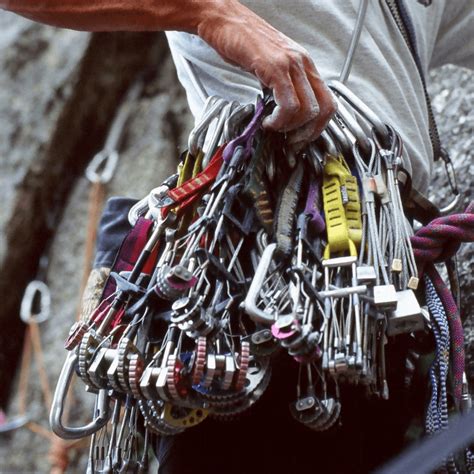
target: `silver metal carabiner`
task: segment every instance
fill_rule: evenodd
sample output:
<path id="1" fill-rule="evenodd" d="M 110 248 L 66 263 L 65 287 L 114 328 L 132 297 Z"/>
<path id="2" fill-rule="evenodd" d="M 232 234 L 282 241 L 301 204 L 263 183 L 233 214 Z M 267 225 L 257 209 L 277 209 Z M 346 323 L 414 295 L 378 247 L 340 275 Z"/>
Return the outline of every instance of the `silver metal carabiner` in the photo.
<path id="1" fill-rule="evenodd" d="M 333 80 L 328 83 L 329 87 L 345 100 L 349 104 L 366 120 L 372 125 L 381 143 L 387 144 L 390 139 L 388 128 L 372 109 L 371 109 L 355 94 L 346 86 L 337 80 Z"/>
<path id="2" fill-rule="evenodd" d="M 85 173 L 87 179 L 92 183 L 96 183 L 107 184 L 112 178 L 117 166 L 119 156 L 117 151 L 103 150 L 96 154 L 87 167 Z"/>
<path id="3" fill-rule="evenodd" d="M 70 352 L 67 357 L 60 374 L 54 395 L 50 415 L 50 425 L 53 432 L 58 436 L 64 439 L 80 439 L 91 435 L 99 430 L 106 425 L 110 418 L 109 401 L 107 390 L 103 389 L 98 393 L 94 410 L 94 417 L 92 421 L 86 425 L 78 427 L 64 426 L 62 419 L 64 410 L 64 406 L 68 391 L 73 377 L 78 356 L 75 352 Z"/>
<path id="4" fill-rule="evenodd" d="M 227 102 L 217 96 L 212 96 L 207 99 L 202 117 L 201 118 L 189 135 L 188 142 L 188 151 L 195 156 L 197 155 L 200 145 L 202 145 L 203 137 L 207 132 L 210 125 L 219 116 L 222 109 Z"/>
<path id="5" fill-rule="evenodd" d="M 0 430 L 0 434 L 7 433 L 11 432 L 23 427 L 29 423 L 33 418 L 29 415 L 21 415 L 17 416 L 9 421 L 5 421 L 1 420 L 1 418 L 4 418 L 4 413 L 0 409 Z"/>
<path id="6" fill-rule="evenodd" d="M 293 312 L 289 314 L 272 314 L 258 308 L 257 301 L 265 281 L 269 269 L 273 259 L 273 256 L 277 247 L 277 243 L 272 243 L 265 248 L 259 262 L 246 297 L 243 303 L 243 308 L 254 322 L 268 325 L 272 325 L 279 318 L 283 318 L 289 316 L 294 316 Z"/>
<path id="7" fill-rule="evenodd" d="M 125 126 L 129 116 L 132 104 L 138 99 L 143 88 L 143 79 L 138 79 L 129 90 L 113 121 L 103 149 L 98 153 L 94 157 L 87 167 L 85 173 L 88 180 L 92 183 L 97 183 L 106 184 L 111 180 L 117 166 L 119 157 L 118 150 Z"/>
<path id="8" fill-rule="evenodd" d="M 205 139 L 202 145 L 202 150 L 204 151 L 204 155 L 202 163 L 203 169 L 207 166 L 217 147 L 221 140 L 225 124 L 232 112 L 235 103 L 229 103 L 225 101 L 222 103 L 224 104 L 218 116 L 215 124 L 211 124 L 205 135 Z"/>
<path id="9" fill-rule="evenodd" d="M 444 163 L 445 167 L 446 174 L 448 181 L 449 185 L 454 196 L 454 198 L 448 205 L 444 207 L 439 210 L 441 217 L 448 214 L 455 210 L 461 198 L 461 195 L 458 187 L 456 173 L 451 159 L 447 151 L 442 147 L 440 156 Z"/>
<path id="10" fill-rule="evenodd" d="M 338 104 L 338 109 L 335 118 L 341 126 L 344 133 L 347 130 L 352 134 L 356 141 L 359 147 L 362 151 L 365 156 L 370 156 L 371 148 L 370 143 L 366 134 L 360 125 L 357 120 L 351 113 L 348 108 L 344 105 L 340 98 L 336 96 L 336 100 Z M 351 138 L 348 134 L 350 141 L 352 137 Z"/>
<path id="11" fill-rule="evenodd" d="M 240 105 L 232 112 L 230 116 L 226 121 L 224 128 L 224 138 L 225 142 L 229 142 L 235 137 L 238 132 L 238 128 L 244 121 L 247 118 L 254 114 L 255 108 L 253 104 L 248 104 L 246 105 Z"/>
<path id="12" fill-rule="evenodd" d="M 325 132 L 332 140 L 336 149 L 345 156 L 351 156 L 353 146 L 352 142 L 348 137 L 346 133 L 342 129 L 340 123 L 333 119 L 328 123 L 327 129 Z M 327 150 L 333 156 L 338 156 L 338 153 L 334 154 Z"/>
<path id="13" fill-rule="evenodd" d="M 20 317 L 25 324 L 29 324 L 33 321 L 38 324 L 42 323 L 48 319 L 50 315 L 51 303 L 51 294 L 48 285 L 42 281 L 38 280 L 34 280 L 28 284 L 25 290 L 21 304 L 20 311 Z"/>
<path id="14" fill-rule="evenodd" d="M 456 194 L 453 200 L 446 206 L 440 209 L 439 210 L 440 216 L 444 216 L 449 214 L 454 211 L 457 207 L 461 199 L 461 194 L 459 193 L 457 194 Z"/>

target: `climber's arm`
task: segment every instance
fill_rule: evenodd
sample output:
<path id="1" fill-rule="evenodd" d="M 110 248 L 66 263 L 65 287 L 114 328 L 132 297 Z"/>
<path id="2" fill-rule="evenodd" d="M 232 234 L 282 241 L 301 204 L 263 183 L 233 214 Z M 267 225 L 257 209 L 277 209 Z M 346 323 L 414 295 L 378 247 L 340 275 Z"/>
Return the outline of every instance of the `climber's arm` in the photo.
<path id="1" fill-rule="evenodd" d="M 87 31 L 104 31 L 123 30 L 132 31 L 177 30 L 198 34 L 225 59 L 252 73 L 266 86 L 272 89 L 277 105 L 271 117 L 266 118 L 265 126 L 280 131 L 291 132 L 289 139 L 294 142 L 306 142 L 317 137 L 325 126 L 336 109 L 331 94 L 321 78 L 313 62 L 305 50 L 236 0 L 41 0 L 0 0 L 0 7 L 34 20 L 56 26 Z"/>

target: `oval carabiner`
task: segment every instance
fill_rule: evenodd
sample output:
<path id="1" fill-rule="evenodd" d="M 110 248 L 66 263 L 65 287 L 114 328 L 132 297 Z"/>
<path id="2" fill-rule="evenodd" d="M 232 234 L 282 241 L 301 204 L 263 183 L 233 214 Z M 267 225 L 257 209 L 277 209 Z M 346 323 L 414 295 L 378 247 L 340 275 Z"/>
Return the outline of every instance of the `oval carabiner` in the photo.
<path id="1" fill-rule="evenodd" d="M 454 211 L 457 207 L 461 198 L 461 195 L 458 191 L 458 194 L 455 194 L 455 196 L 453 200 L 446 206 L 440 209 L 439 210 L 440 216 L 445 216 L 449 214 Z"/>
<path id="2" fill-rule="evenodd" d="M 28 324 L 33 321 L 39 324 L 47 320 L 50 316 L 51 300 L 51 296 L 49 288 L 45 283 L 39 280 L 34 280 L 28 284 L 25 290 L 21 304 L 20 311 L 20 317 L 25 324 Z"/>
<path id="3" fill-rule="evenodd" d="M 263 286 L 273 259 L 273 256 L 277 247 L 277 243 L 272 243 L 266 247 L 261 257 L 256 270 L 246 297 L 242 306 L 245 311 L 254 322 L 265 325 L 272 325 L 277 319 L 276 314 L 269 313 L 259 308 L 257 304 L 257 300 L 259 296 Z"/>
<path id="4" fill-rule="evenodd" d="M 368 137 L 358 122 L 354 115 L 352 115 L 350 110 L 344 105 L 340 99 L 336 97 L 336 100 L 338 104 L 338 109 L 335 118 L 338 123 L 341 127 L 343 132 L 347 135 L 350 141 L 354 138 L 360 148 L 365 156 L 370 156 L 371 148 Z M 349 134 L 346 133 L 348 130 Z"/>
<path id="5" fill-rule="evenodd" d="M 329 87 L 340 96 L 348 103 L 366 120 L 372 125 L 379 140 L 387 147 L 390 140 L 389 132 L 386 125 L 384 123 L 373 110 L 366 105 L 359 97 L 350 90 L 347 86 L 336 80 L 329 81 Z"/>
<path id="6" fill-rule="evenodd" d="M 8 421 L 4 421 L 0 420 L 0 434 L 7 433 L 14 431 L 26 425 L 31 421 L 31 417 L 28 415 L 20 415 Z M 4 417 L 3 411 L 0 410 L 0 415 L 2 415 L 0 418 Z"/>
<path id="7" fill-rule="evenodd" d="M 197 155 L 199 148 L 202 144 L 203 139 L 202 135 L 207 131 L 209 126 L 219 115 L 222 109 L 227 102 L 223 99 L 217 96 L 212 96 L 207 99 L 203 113 L 201 118 L 197 121 L 195 126 L 189 135 L 188 142 L 188 150 L 193 156 Z"/>
<path id="8" fill-rule="evenodd" d="M 64 439 L 79 439 L 91 435 L 99 430 L 106 425 L 110 418 L 109 401 L 107 390 L 103 389 L 99 390 L 96 400 L 96 404 L 94 410 L 94 417 L 92 421 L 86 425 L 78 427 L 74 427 L 64 426 L 62 419 L 64 409 L 64 405 L 74 372 L 78 357 L 75 352 L 70 352 L 67 357 L 58 380 L 52 403 L 50 415 L 50 425 L 53 432 L 58 436 Z"/>
<path id="9" fill-rule="evenodd" d="M 96 183 L 107 184 L 112 178 L 118 163 L 119 156 L 117 151 L 104 149 L 95 155 L 94 157 L 87 167 L 85 173 L 87 179 L 92 183 Z"/>

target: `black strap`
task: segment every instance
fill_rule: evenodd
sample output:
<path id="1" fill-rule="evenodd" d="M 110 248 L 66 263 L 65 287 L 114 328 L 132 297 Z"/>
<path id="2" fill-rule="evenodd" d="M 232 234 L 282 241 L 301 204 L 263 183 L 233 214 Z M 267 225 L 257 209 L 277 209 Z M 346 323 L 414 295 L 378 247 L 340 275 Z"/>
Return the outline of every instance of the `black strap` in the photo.
<path id="1" fill-rule="evenodd" d="M 466 416 L 460 418 L 452 423 L 449 429 L 415 444 L 399 457 L 382 468 L 376 471 L 376 474 L 398 474 L 402 473 L 419 474 L 429 474 L 441 465 L 449 455 L 457 452 L 465 447 L 470 443 L 474 441 L 474 410 Z"/>

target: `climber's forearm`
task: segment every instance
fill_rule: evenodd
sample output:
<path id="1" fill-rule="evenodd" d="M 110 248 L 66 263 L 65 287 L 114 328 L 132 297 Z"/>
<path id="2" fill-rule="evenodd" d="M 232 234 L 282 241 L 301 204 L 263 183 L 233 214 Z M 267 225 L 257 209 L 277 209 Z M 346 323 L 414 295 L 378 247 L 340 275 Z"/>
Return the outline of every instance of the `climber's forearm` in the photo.
<path id="1" fill-rule="evenodd" d="M 330 91 L 320 76 L 312 59 L 304 48 L 283 34 L 237 0 L 0 0 L 0 7 L 17 13 L 34 20 L 57 26 L 88 31 L 137 31 L 176 30 L 197 34 L 226 60 L 255 75 L 263 85 L 272 89 L 276 104 L 272 114 L 263 123 L 264 127 L 288 133 L 288 140 L 299 147 L 317 138 L 336 110 L 336 104 Z"/>
<path id="2" fill-rule="evenodd" d="M 195 33 L 202 18 L 226 7 L 229 0 L 86 0 L 0 0 L 0 7 L 31 19 L 55 26 L 79 30 L 94 31 L 136 31 L 177 30 Z"/>

